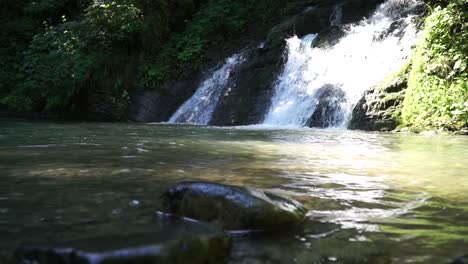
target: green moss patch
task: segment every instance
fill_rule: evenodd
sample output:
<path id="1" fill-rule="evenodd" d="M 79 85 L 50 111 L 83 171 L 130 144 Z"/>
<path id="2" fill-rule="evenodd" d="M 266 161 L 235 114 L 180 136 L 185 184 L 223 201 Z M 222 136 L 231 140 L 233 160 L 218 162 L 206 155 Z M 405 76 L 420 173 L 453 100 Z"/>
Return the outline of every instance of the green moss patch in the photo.
<path id="1" fill-rule="evenodd" d="M 446 8 L 438 7 L 433 10 L 432 14 L 427 17 L 422 41 L 418 45 L 409 77 L 407 95 L 404 101 L 402 112 L 403 121 L 406 125 L 418 130 L 436 129 L 451 130 L 459 130 L 468 127 L 468 46 L 468 6 L 464 0 L 453 0 Z"/>

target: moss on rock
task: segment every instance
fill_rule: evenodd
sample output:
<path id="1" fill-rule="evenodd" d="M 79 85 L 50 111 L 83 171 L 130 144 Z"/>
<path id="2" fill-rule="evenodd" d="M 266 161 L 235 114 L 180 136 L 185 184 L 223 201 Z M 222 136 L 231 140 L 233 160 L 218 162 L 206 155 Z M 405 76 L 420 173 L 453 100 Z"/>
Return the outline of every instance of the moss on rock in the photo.
<path id="1" fill-rule="evenodd" d="M 389 131 L 394 129 L 401 124 L 401 110 L 406 91 L 408 75 L 410 68 L 410 64 L 406 63 L 403 67 L 383 80 L 377 85 L 366 91 L 365 93 L 353 110 L 352 117 L 348 128 L 375 131 Z"/>
<path id="2" fill-rule="evenodd" d="M 461 130 L 468 127 L 468 7 L 465 0 L 451 0 L 446 8 L 438 7 L 426 18 L 423 37 L 416 50 L 408 82 L 408 91 L 403 104 L 402 115 L 404 124 L 415 130 L 439 129 L 448 130 Z"/>

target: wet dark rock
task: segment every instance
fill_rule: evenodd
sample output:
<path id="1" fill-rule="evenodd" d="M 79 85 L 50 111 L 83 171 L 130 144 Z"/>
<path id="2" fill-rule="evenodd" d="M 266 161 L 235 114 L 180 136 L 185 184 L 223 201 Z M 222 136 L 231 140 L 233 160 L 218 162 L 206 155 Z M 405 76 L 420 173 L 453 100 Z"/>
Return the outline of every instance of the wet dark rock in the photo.
<path id="1" fill-rule="evenodd" d="M 397 15 L 401 18 L 396 20 L 395 20 L 388 29 L 375 36 L 374 37 L 374 41 L 380 41 L 386 38 L 391 35 L 401 38 L 404 34 L 406 30 L 407 24 L 404 17 L 411 15 L 416 15 L 414 16 L 422 17 L 428 10 L 427 6 L 422 2 L 418 3 L 414 3 L 410 8 L 404 1 L 396 2 L 395 3 L 391 11 L 394 12 L 395 17 Z"/>
<path id="2" fill-rule="evenodd" d="M 467 255 L 461 256 L 457 258 L 452 262 L 449 264 L 468 264 L 468 253 Z"/>
<path id="3" fill-rule="evenodd" d="M 283 43 L 268 43 L 263 47 L 251 52 L 247 61 L 237 69 L 235 76 L 232 77 L 225 91 L 220 99 L 209 124 L 216 125 L 240 125 L 253 124 L 261 122 L 264 114 L 267 111 L 272 91 L 272 84 L 281 68 L 279 62 L 284 47 Z"/>
<path id="4" fill-rule="evenodd" d="M 216 223 L 224 228 L 231 230 L 275 230 L 284 229 L 296 226 L 302 222 L 305 216 L 306 210 L 300 203 L 291 199 L 281 197 L 272 193 L 257 189 L 204 182 L 184 182 L 171 187 L 162 196 L 164 209 L 171 213 L 208 222 Z"/>
<path id="5" fill-rule="evenodd" d="M 69 111 L 61 112 L 60 116 L 67 119 L 79 119 L 99 121 L 125 121 L 127 118 L 127 96 L 126 92 L 120 89 L 116 89 L 113 85 L 105 83 L 97 83 L 89 82 L 86 88 L 80 89 L 79 93 L 73 98 L 71 103 L 73 106 Z"/>
<path id="6" fill-rule="evenodd" d="M 335 28 L 328 29 L 331 24 L 330 19 L 334 14 L 336 5 L 340 5 L 343 11 L 341 24 L 356 22 L 369 14 L 382 0 L 345 0 L 337 1 L 315 0 L 302 0 L 292 3 L 290 12 L 273 20 L 274 22 L 261 30 L 248 30 L 245 35 L 240 36 L 238 40 L 234 39 L 207 52 L 207 64 L 205 69 L 209 69 L 232 54 L 249 45 L 253 47 L 252 43 L 260 44 L 259 39 L 265 40 L 263 44 L 251 53 L 248 60 L 237 70 L 216 107 L 210 123 L 212 125 L 244 125 L 260 123 L 270 107 L 274 84 L 287 59 L 284 55 L 286 39 L 294 35 L 302 37 L 308 34 L 322 32 L 319 36 L 323 44 L 333 44 L 343 36 L 341 29 Z M 162 122 L 167 121 L 180 105 L 194 93 L 200 82 L 200 72 L 182 73 L 182 78 L 189 79 L 168 82 L 156 90 L 142 90 L 136 89 L 130 92 L 129 119 L 138 122 Z M 264 31 L 269 33 L 264 35 Z"/>
<path id="7" fill-rule="evenodd" d="M 350 129 L 355 129 L 373 131 L 390 131 L 395 129 L 399 124 L 399 120 L 401 113 L 401 108 L 405 95 L 407 84 L 406 77 L 399 77 L 385 85 L 373 87 L 365 92 L 365 93 L 354 108 L 349 126 Z"/>
<path id="8" fill-rule="evenodd" d="M 22 264 L 107 264 L 122 264 L 185 263 L 216 264 L 225 262 L 229 255 L 231 244 L 231 238 L 215 227 L 206 224 L 185 222 L 171 223 L 162 226 L 160 231 L 153 233 L 96 238 L 59 244 L 20 246 L 15 253 L 15 263 Z"/>
<path id="9" fill-rule="evenodd" d="M 129 114 L 129 120 L 139 122 L 163 122 L 168 121 L 171 116 L 178 108 L 184 102 L 193 95 L 199 83 L 198 77 L 194 77 L 194 80 L 182 80 L 166 82 L 160 88 L 156 90 L 134 89 L 130 91 Z"/>
<path id="10" fill-rule="evenodd" d="M 267 110 L 269 106 L 272 93 L 272 85 L 281 69 L 282 63 L 282 55 L 284 51 L 285 43 L 283 38 L 273 38 L 267 40 L 261 47 L 251 51 L 249 55 L 249 59 L 238 68 L 235 76 L 231 79 L 227 88 L 216 107 L 213 115 L 210 124 L 215 125 L 242 125 L 253 124 L 261 122 L 264 114 Z"/>
<path id="11" fill-rule="evenodd" d="M 342 16 L 341 23 L 343 24 L 354 23 L 361 20 L 365 17 L 369 17 L 378 5 L 384 2 L 384 0 L 350 0 L 346 1 L 342 1 Z"/>
<path id="12" fill-rule="evenodd" d="M 323 128 L 335 126 L 343 122 L 344 118 L 344 114 L 346 101 L 346 94 L 341 88 L 330 85 L 327 85 L 317 90 L 317 97 L 316 106 L 314 111 L 311 117 L 307 123 L 307 126 L 312 127 L 318 127 Z"/>
<path id="13" fill-rule="evenodd" d="M 237 71 L 236 75 L 221 99 L 216 108 L 210 124 L 215 125 L 245 125 L 261 123 L 265 114 L 270 107 L 274 84 L 287 58 L 284 57 L 284 52 L 286 45 L 286 39 L 291 37 L 296 34 L 301 37 L 308 34 L 319 32 L 323 27 L 327 27 L 329 23 L 329 17 L 333 9 L 332 3 L 320 8 L 314 7 L 308 8 L 304 11 L 292 16 L 283 22 L 272 28 L 268 33 L 266 41 L 257 49 L 252 51 L 247 62 L 244 63 Z"/>
<path id="14" fill-rule="evenodd" d="M 346 35 L 345 30 L 346 28 L 342 26 L 333 26 L 325 29 L 321 31 L 312 43 L 313 47 L 326 48 L 330 47 L 337 44 L 341 38 L 345 36 Z"/>
<path id="15" fill-rule="evenodd" d="M 237 71 L 235 76 L 217 106 L 211 121 L 210 125 L 245 125 L 261 123 L 265 114 L 269 109 L 274 91 L 274 85 L 287 59 L 284 53 L 286 45 L 285 40 L 295 35 L 299 37 L 314 33 L 319 33 L 317 44 L 326 46 L 335 44 L 344 34 L 345 27 L 330 27 L 330 18 L 334 12 L 336 4 L 343 8 L 343 23 L 356 22 L 369 14 L 382 0 L 365 1 L 361 0 L 346 0 L 344 1 L 310 1 L 309 6 L 304 8 L 301 12 L 292 15 L 287 19 L 273 27 L 269 30 L 266 40 L 261 47 L 251 53 L 248 60 Z"/>

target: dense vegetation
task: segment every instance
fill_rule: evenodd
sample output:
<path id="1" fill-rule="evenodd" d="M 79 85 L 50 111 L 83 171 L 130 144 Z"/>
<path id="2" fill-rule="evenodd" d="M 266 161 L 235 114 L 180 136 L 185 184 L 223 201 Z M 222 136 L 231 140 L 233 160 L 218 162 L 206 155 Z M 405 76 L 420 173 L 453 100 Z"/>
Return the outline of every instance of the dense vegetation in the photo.
<path id="1" fill-rule="evenodd" d="M 78 99 L 84 95 L 104 93 L 107 101 L 116 112 L 117 119 L 123 115 L 128 97 L 127 89 L 136 86 L 148 88 L 156 88 L 164 81 L 182 74 L 199 70 L 205 62 L 204 55 L 208 47 L 215 46 L 241 33 L 252 23 L 260 24 L 265 22 L 288 8 L 288 1 L 254 0 L 235 1 L 231 0 L 180 0 L 176 1 L 170 0 L 38 0 L 6 0 L 0 5 L 2 17 L 0 24 L 2 31 L 0 38 L 0 55 L 2 59 L 0 66 L 0 94 L 1 102 L 13 109 L 21 111 L 68 111 L 74 109 L 80 103 Z"/>
<path id="2" fill-rule="evenodd" d="M 457 130 L 468 127 L 468 3 L 464 0 L 453 0 L 445 7 L 437 6 L 426 19 L 423 39 L 417 48 L 413 60 L 408 82 L 408 91 L 403 106 L 403 122 L 415 129 L 440 129 Z"/>
<path id="3" fill-rule="evenodd" d="M 111 119 L 124 119 L 129 98 L 128 90 L 137 87 L 157 89 L 166 81 L 196 72 L 205 67 L 208 62 L 207 52 L 214 49 L 220 51 L 223 45 L 240 36 L 252 25 L 256 27 L 267 24 L 279 15 L 298 8 L 301 1 L 261 0 L 52 0 L 3 0 L 0 5 L 0 108 L 5 107 L 15 111 L 64 113 L 77 111 L 96 101 L 114 115 Z M 404 125 L 419 129 L 440 129 L 457 130 L 468 127 L 468 16 L 468 5 L 465 0 L 434 0 L 429 3 L 432 9 L 425 21 L 424 38 L 418 46 L 408 74 L 408 88 L 402 109 L 396 112 Z"/>

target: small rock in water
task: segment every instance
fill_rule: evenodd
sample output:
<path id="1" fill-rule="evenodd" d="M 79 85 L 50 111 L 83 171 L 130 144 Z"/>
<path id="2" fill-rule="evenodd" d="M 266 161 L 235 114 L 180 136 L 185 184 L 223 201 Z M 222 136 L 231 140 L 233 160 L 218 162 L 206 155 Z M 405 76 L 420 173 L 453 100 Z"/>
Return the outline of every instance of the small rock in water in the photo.
<path id="1" fill-rule="evenodd" d="M 67 243 L 44 245 L 26 245 L 18 247 L 15 253 L 15 263 L 22 264 L 126 264 L 148 264 L 152 263 L 173 264 L 191 263 L 196 264 L 212 264 L 225 263 L 231 248 L 231 238 L 221 230 L 210 225 L 198 223 L 191 223 L 180 221 L 170 221 L 163 224 L 158 232 L 151 233 L 103 237 Z"/>
<path id="2" fill-rule="evenodd" d="M 244 229 L 257 230 L 281 230 L 290 227 L 296 226 L 302 222 L 305 216 L 306 212 L 305 208 L 298 202 L 294 200 L 282 197 L 272 193 L 257 189 L 234 186 L 205 182 L 184 182 L 171 187 L 162 196 L 164 210 L 177 215 L 215 223 L 228 230 L 240 230 Z"/>

